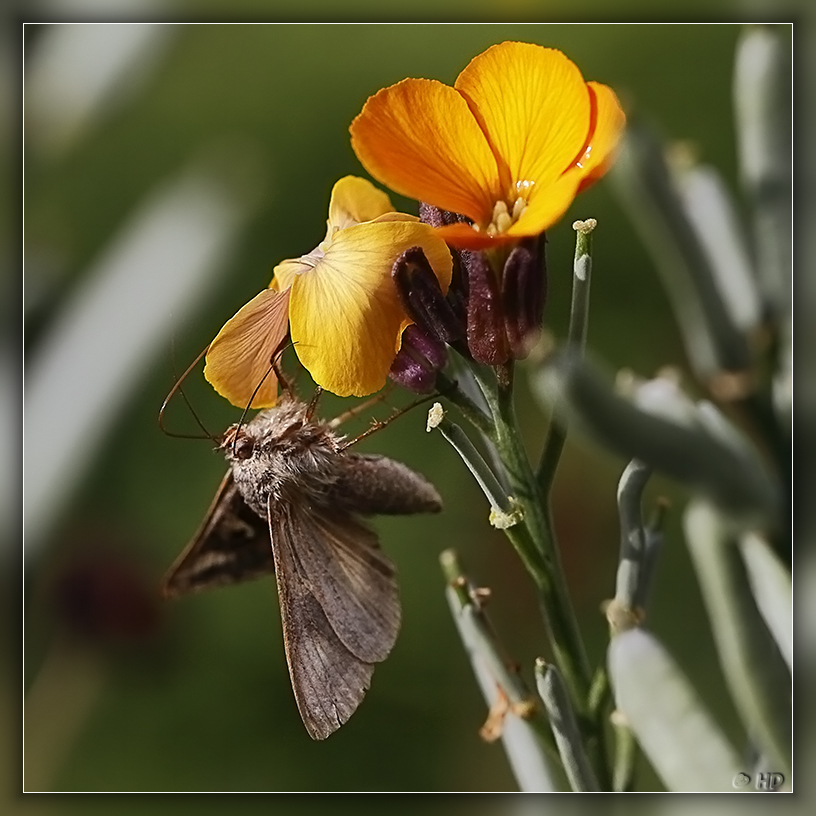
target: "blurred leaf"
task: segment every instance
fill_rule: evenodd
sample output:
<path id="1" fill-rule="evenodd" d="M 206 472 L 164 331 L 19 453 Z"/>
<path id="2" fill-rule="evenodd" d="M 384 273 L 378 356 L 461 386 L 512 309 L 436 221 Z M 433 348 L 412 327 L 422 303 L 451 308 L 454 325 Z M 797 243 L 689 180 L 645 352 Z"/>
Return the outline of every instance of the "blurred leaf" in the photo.
<path id="1" fill-rule="evenodd" d="M 759 609 L 783 656 L 790 670 L 793 670 L 793 622 L 792 583 L 790 574 L 763 538 L 756 533 L 748 532 L 740 538 L 739 544 L 745 563 L 751 587 Z"/>
<path id="2" fill-rule="evenodd" d="M 30 555 L 42 543 L 123 404 L 131 396 L 161 347 L 165 346 L 181 315 L 199 305 L 222 265 L 257 198 L 235 195 L 209 164 L 191 168 L 157 188 L 130 217 L 102 253 L 27 360 L 25 454 L 38 465 L 25 471 L 26 555 Z"/>
<path id="3" fill-rule="evenodd" d="M 623 712 L 642 749 L 670 791 L 733 791 L 732 780 L 741 769 L 738 756 L 703 706 L 690 683 L 671 657 L 653 636 L 640 628 L 632 628 L 613 637 L 608 649 L 608 667 L 618 709 Z"/>
<path id="4" fill-rule="evenodd" d="M 701 380 L 707 381 L 723 372 L 742 372 L 750 366 L 750 355 L 745 338 L 735 325 L 717 286 L 717 280 L 707 255 L 685 213 L 679 196 L 673 184 L 661 145 L 649 129 L 636 121 L 630 121 L 621 154 L 611 177 L 637 231 L 651 255 L 670 300 L 683 337 L 689 361 Z"/>
<path id="5" fill-rule="evenodd" d="M 678 191 L 683 209 L 708 259 L 713 279 L 734 327 L 746 334 L 757 328 L 762 317 L 762 306 L 755 279 L 750 250 L 731 195 L 720 173 L 710 165 L 682 166 L 676 170 Z"/>
<path id="6" fill-rule="evenodd" d="M 773 762 L 769 770 L 789 773 L 791 766 L 791 676 L 757 606 L 743 561 L 733 539 L 733 534 L 727 521 L 710 505 L 698 500 L 689 505 L 684 516 L 686 538 L 708 612 L 722 668 L 736 705 L 750 737 Z"/>
<path id="7" fill-rule="evenodd" d="M 744 523 L 773 520 L 778 514 L 778 489 L 748 441 L 726 423 L 728 434 L 718 423 L 713 434 L 713 420 L 673 387 L 650 390 L 650 410 L 645 410 L 616 394 L 589 363 L 578 359 L 566 349 L 550 356 L 531 376 L 531 384 L 541 399 L 552 404 L 557 414 L 563 413 L 611 450 L 628 459 L 637 459 L 710 498 L 726 511 Z"/>
<path id="8" fill-rule="evenodd" d="M 757 257 L 759 276 L 766 304 L 775 316 L 784 320 L 790 317 L 792 272 L 792 205 L 791 82 L 791 51 L 785 39 L 789 26 L 751 26 L 746 26 L 738 43 L 734 71 L 734 101 L 737 123 L 736 131 L 742 181 L 754 210 L 754 246 Z"/>

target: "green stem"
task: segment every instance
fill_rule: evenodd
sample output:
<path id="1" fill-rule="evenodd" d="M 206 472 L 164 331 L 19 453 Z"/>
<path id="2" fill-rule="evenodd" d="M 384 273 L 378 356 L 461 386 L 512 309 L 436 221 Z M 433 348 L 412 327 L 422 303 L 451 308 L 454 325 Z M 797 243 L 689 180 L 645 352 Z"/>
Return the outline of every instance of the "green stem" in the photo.
<path id="1" fill-rule="evenodd" d="M 524 524 L 508 530 L 508 536 L 523 526 L 524 535 L 514 535 L 517 549 L 530 547 L 531 552 L 524 553 L 525 560 L 535 565 L 533 576 L 539 589 L 558 664 L 578 711 L 585 713 L 591 677 L 588 661 L 567 590 L 550 520 L 541 502 L 537 482 L 522 443 L 512 398 L 512 367 L 507 365 L 507 384 L 499 389 L 496 408 L 497 449 L 506 468 L 512 494 L 524 509 Z"/>
<path id="2" fill-rule="evenodd" d="M 602 787 L 610 790 L 611 782 L 606 761 L 602 716 L 589 710 L 591 675 L 589 663 L 566 586 L 547 503 L 552 480 L 564 443 L 567 428 L 553 419 L 543 462 L 538 474 L 534 473 L 521 439 L 513 402 L 513 362 L 494 368 L 495 378 L 481 367 L 473 366 L 472 371 L 492 415 L 494 426 L 491 437 L 503 465 L 510 494 L 524 514 L 523 521 L 504 530 L 536 585 L 555 660 L 578 718 L 593 769 Z M 591 220 L 574 224 L 577 233 L 569 339 L 570 345 L 582 350 L 586 341 L 591 264 L 591 233 L 596 223 Z"/>
<path id="3" fill-rule="evenodd" d="M 496 425 L 496 447 L 505 466 L 512 496 L 524 511 L 523 523 L 504 530 L 536 584 L 556 663 L 561 673 L 573 706 L 579 717 L 593 769 L 603 788 L 609 789 L 608 771 L 606 766 L 602 723 L 590 716 L 588 707 L 591 679 L 589 663 L 568 592 L 550 518 L 541 500 L 538 483 L 522 443 L 512 397 L 513 365 L 508 363 L 498 377 L 500 384 L 493 399 L 486 394 Z"/>
<path id="4" fill-rule="evenodd" d="M 464 393 L 455 380 L 451 380 L 440 371 L 437 375 L 437 392 L 454 404 L 459 410 L 473 425 L 491 440 L 495 435 L 495 430 L 491 418 Z"/>

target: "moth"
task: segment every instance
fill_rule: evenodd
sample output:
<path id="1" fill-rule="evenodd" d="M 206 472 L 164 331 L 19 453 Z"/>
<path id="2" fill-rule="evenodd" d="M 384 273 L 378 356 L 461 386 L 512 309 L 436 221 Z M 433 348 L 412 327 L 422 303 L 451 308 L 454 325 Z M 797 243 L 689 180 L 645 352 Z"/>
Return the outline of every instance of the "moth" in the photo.
<path id="1" fill-rule="evenodd" d="M 402 463 L 383 456 L 349 451 L 331 423 L 313 417 L 314 406 L 284 392 L 277 406 L 259 412 L 249 423 L 230 426 L 218 443 L 230 466 L 198 531 L 165 576 L 161 590 L 166 598 L 275 574 L 280 605 L 285 651 L 296 703 L 310 737 L 322 741 L 347 721 L 361 702 L 369 686 L 375 665 L 385 659 L 394 645 L 400 625 L 401 613 L 394 566 L 380 548 L 377 536 L 364 522 L 361 516 L 439 512 L 443 506 L 435 486 Z"/>

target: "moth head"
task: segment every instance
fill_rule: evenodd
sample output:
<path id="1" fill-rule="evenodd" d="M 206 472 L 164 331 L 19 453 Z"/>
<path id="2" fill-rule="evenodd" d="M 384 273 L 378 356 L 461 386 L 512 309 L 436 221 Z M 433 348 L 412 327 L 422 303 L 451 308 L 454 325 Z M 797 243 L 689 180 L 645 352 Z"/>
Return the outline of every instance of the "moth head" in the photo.
<path id="1" fill-rule="evenodd" d="M 220 447 L 227 457 L 234 460 L 243 461 L 250 459 L 255 452 L 257 444 L 256 438 L 249 432 L 247 426 L 234 425 L 227 430 L 220 444 Z"/>

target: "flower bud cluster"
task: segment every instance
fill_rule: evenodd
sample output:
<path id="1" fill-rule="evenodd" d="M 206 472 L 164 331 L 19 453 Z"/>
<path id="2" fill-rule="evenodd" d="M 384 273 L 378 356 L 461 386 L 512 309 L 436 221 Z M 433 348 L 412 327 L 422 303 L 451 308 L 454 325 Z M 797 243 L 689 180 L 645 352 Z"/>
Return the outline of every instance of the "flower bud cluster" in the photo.
<path id="1" fill-rule="evenodd" d="M 488 252 L 452 249 L 453 269 L 451 284 L 447 295 L 443 293 L 430 265 L 419 247 L 408 248 L 393 265 L 392 278 L 405 313 L 414 323 L 403 332 L 402 345 L 390 372 L 390 377 L 404 387 L 422 393 L 429 393 L 435 386 L 437 372 L 443 368 L 447 360 L 446 345 L 483 364 L 498 365 L 527 356 L 539 337 L 546 294 L 545 236 L 521 240 L 510 252 L 497 270 L 494 258 Z M 466 221 L 463 217 L 423 203 L 420 207 L 420 219 L 435 227 Z"/>

